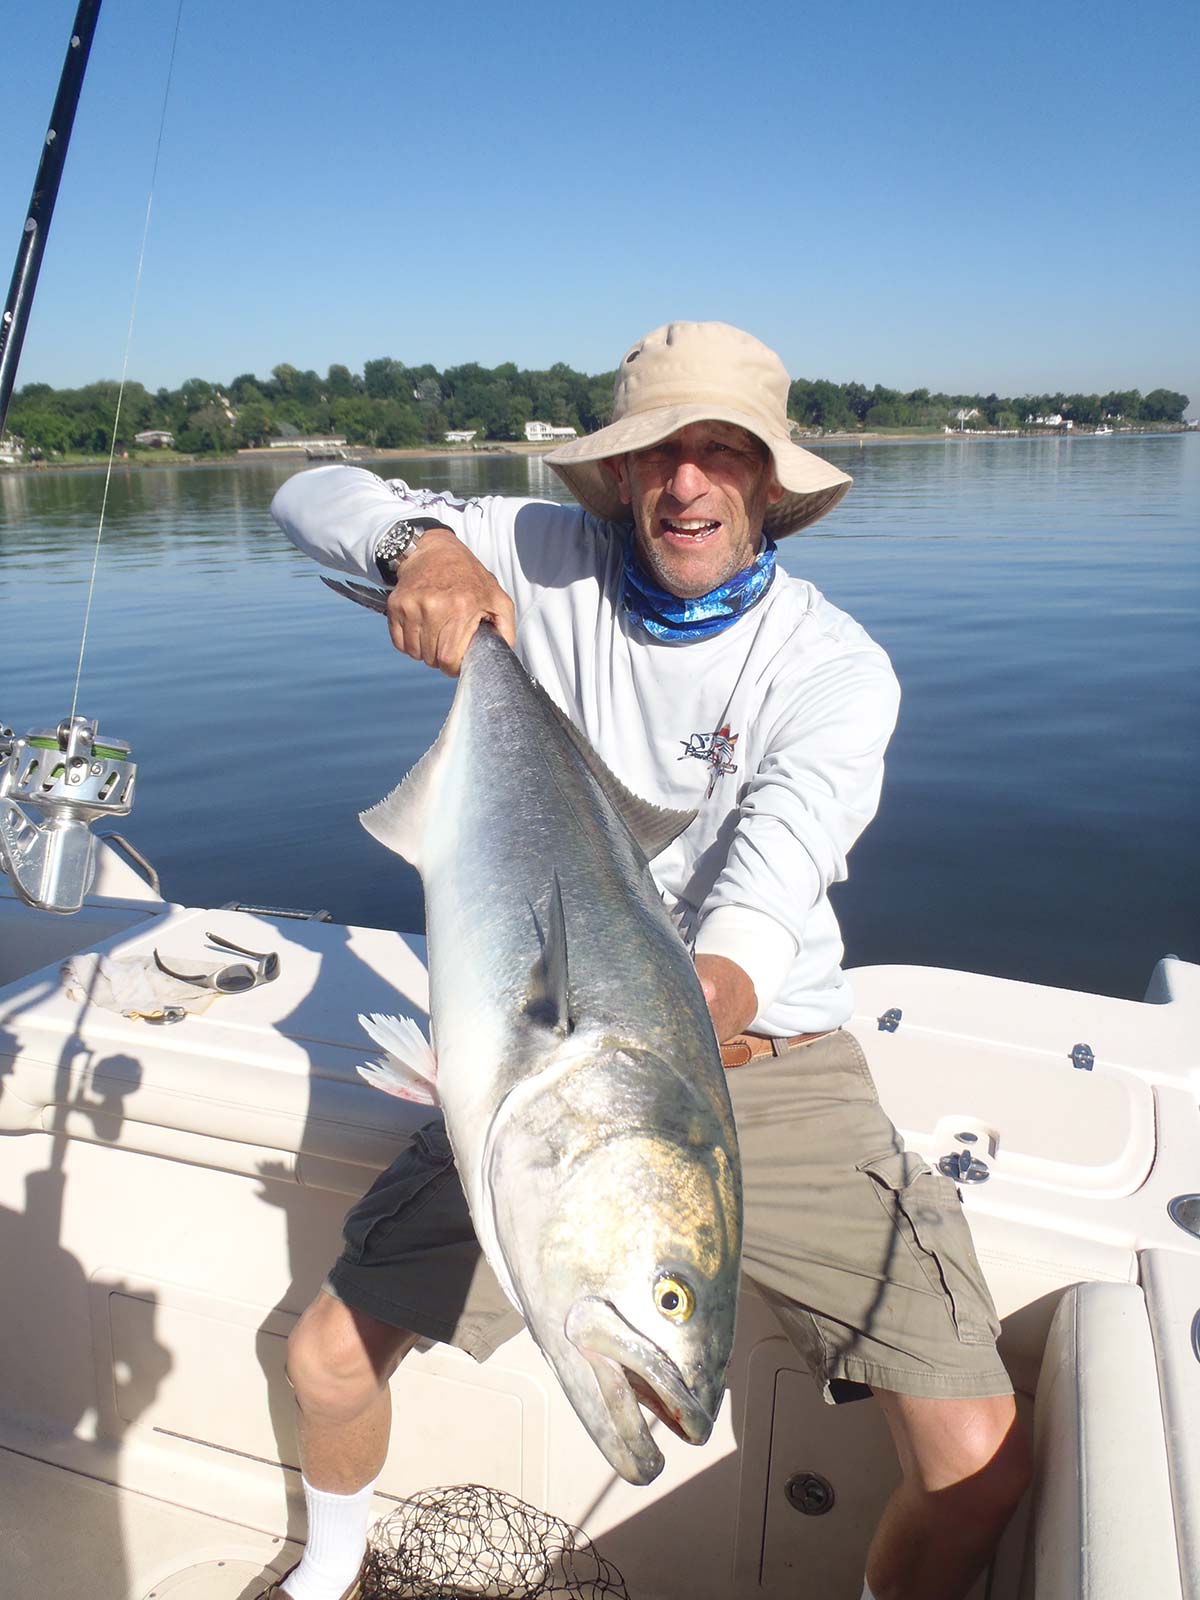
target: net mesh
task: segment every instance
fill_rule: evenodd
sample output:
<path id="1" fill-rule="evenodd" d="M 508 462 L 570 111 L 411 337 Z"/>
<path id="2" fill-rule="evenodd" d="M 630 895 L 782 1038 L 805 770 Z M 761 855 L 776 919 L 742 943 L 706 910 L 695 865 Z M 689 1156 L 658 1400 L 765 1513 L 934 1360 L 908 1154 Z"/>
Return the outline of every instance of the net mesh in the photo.
<path id="1" fill-rule="evenodd" d="M 424 1491 L 407 1500 L 374 1528 L 362 1580 L 363 1600 L 534 1600 L 630 1600 L 620 1572 L 601 1556 L 581 1530 L 510 1495 L 485 1486 L 465 1485 Z"/>

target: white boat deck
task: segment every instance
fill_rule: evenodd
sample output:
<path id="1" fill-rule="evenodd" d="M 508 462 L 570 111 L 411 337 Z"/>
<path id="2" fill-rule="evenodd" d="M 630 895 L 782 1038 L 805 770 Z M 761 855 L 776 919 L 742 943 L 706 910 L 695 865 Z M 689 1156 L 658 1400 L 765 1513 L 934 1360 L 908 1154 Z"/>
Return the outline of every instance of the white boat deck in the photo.
<path id="1" fill-rule="evenodd" d="M 249 1597 L 293 1560 L 302 1525 L 290 1392 L 282 1371 L 287 1335 L 335 1253 L 344 1210 L 427 1112 L 370 1091 L 353 1071 L 368 1052 L 356 1012 L 408 1010 L 424 1020 L 420 944 L 384 931 L 165 906 L 109 858 L 103 881 L 82 918 L 39 917 L 0 892 L 0 1136 L 0 1537 L 4 1600 Z M 1038 1393 L 1040 1490 L 1015 1523 L 977 1600 L 1064 1600 L 1068 1594 L 1131 1598 L 1102 1529 L 1142 1542 L 1155 1600 L 1200 1598 L 1200 1369 L 1192 1320 L 1200 1314 L 1200 1245 L 1167 1216 L 1167 1200 L 1200 1184 L 1200 968 L 1163 961 L 1142 1004 L 928 969 L 886 966 L 852 973 L 859 1009 L 855 1022 L 887 1108 L 914 1147 L 936 1162 L 968 1131 L 991 1176 L 963 1193 L 980 1255 L 1005 1325 L 1002 1348 L 1030 1416 Z M 413 1355 L 393 1381 L 396 1427 L 376 1506 L 383 1513 L 420 1488 L 485 1481 L 581 1526 L 623 1574 L 632 1600 L 700 1600 L 809 1594 L 858 1600 L 866 1538 L 896 1476 L 885 1427 L 871 1404 L 826 1408 L 763 1303 L 745 1293 L 727 1403 L 703 1451 L 663 1436 L 666 1470 L 647 1490 L 616 1481 L 524 1334 L 482 1367 L 444 1348 Z M 57 965 L 74 948 L 199 954 L 208 930 L 282 956 L 280 980 L 167 1027 L 68 1001 Z M 1115 1407 L 1111 1375 L 1070 1332 L 1094 1327 L 1097 1352 L 1120 1348 L 1157 1406 Z M 801 1515 L 785 1491 L 800 1473 L 819 1473 L 835 1491 L 827 1515 Z M 1109 1418 L 1098 1454 L 1062 1419 Z M 1094 1051 L 1091 1071 L 1071 1065 L 1078 1043 Z M 903 1012 L 895 1033 L 878 1026 L 891 1007 Z"/>
<path id="2" fill-rule="evenodd" d="M 137 1572 L 136 1593 L 176 1600 L 253 1600 L 273 1575 L 282 1575 L 299 1557 L 300 1545 L 139 1493 L 8 1450 L 0 1450 L 0 1527 L 5 1576 L 3 1592 L 13 1600 L 130 1595 L 129 1577 Z"/>

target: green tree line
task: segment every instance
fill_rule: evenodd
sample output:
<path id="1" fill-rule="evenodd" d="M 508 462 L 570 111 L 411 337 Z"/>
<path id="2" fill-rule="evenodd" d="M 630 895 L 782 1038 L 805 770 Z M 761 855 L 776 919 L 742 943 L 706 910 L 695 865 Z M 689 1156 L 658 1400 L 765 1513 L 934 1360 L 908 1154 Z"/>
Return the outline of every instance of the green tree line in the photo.
<path id="1" fill-rule="evenodd" d="M 280 435 L 341 436 L 354 445 L 385 448 L 441 443 L 448 429 L 476 429 L 479 440 L 523 440 L 526 422 L 536 419 L 588 433 L 610 420 L 613 372 L 587 376 L 559 362 L 544 371 L 521 369 L 509 362 L 491 369 L 472 363 L 440 370 L 431 365 L 411 367 L 390 356 L 367 361 L 360 375 L 337 363 L 323 376 L 282 363 L 265 379 L 246 372 L 224 385 L 193 377 L 175 389 L 148 390 L 136 382 L 126 384 L 117 431 L 117 447 L 131 449 L 136 434 L 151 429 L 171 432 L 179 451 L 203 456 L 263 445 Z M 1120 418 L 1127 423 L 1179 423 L 1189 397 L 1166 389 L 1114 391 L 1104 395 L 953 395 L 799 378 L 789 386 L 789 414 L 804 430 L 837 431 L 954 426 L 959 412 L 978 411 L 967 426 L 1017 428 L 1030 416 L 1058 414 L 1084 425 Z M 112 433 L 119 385 L 107 380 L 77 389 L 56 389 L 44 383 L 29 383 L 16 394 L 7 427 L 31 452 L 46 455 L 107 452 Z"/>
<path id="2" fill-rule="evenodd" d="M 1086 426 L 1119 419 L 1127 423 L 1181 423 L 1190 397 L 1160 387 L 1143 396 L 1137 389 L 1099 394 L 1029 394 L 1013 397 L 932 393 L 927 388 L 904 392 L 875 385 L 871 390 L 856 382 L 839 385 L 825 380 L 798 380 L 790 384 L 788 414 L 810 429 L 853 431 L 894 427 L 907 428 L 957 426 L 960 413 L 978 412 L 966 425 L 975 428 L 1017 429 L 1030 418 L 1058 415 Z"/>

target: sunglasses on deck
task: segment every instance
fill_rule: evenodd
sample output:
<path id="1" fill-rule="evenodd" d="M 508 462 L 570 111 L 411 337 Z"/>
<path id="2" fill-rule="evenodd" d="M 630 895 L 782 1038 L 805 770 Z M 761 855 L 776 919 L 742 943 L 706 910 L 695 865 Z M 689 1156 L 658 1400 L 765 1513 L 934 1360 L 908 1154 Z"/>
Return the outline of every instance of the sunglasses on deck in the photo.
<path id="1" fill-rule="evenodd" d="M 214 972 L 210 968 L 183 961 L 169 966 L 155 949 L 154 956 L 156 965 L 164 974 L 193 985 L 225 994 L 241 993 L 275 980 L 280 970 L 280 961 L 277 952 L 260 953 L 249 950 L 210 932 L 204 936 L 217 948 L 249 959 L 255 964 L 251 966 L 242 961 L 234 962 Z"/>

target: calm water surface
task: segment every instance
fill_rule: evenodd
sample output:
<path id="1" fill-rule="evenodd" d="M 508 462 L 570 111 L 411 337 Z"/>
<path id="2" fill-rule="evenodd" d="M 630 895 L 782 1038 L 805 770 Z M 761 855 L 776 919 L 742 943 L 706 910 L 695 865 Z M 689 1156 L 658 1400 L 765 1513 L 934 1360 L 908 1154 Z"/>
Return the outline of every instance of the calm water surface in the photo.
<path id="1" fill-rule="evenodd" d="M 854 475 L 857 487 L 826 521 L 780 545 L 781 560 L 855 615 L 892 654 L 905 694 L 879 816 L 851 855 L 851 880 L 836 893 L 850 964 L 914 961 L 1139 997 L 1155 960 L 1169 951 L 1200 961 L 1198 785 L 1200 778 L 1200 436 L 834 446 L 822 452 Z M 394 785 L 437 732 L 453 685 L 391 651 L 382 623 L 331 595 L 271 524 L 266 507 L 293 464 L 121 472 L 111 492 L 78 710 L 133 746 L 139 764 L 139 801 L 121 829 L 157 864 L 169 899 L 206 905 L 238 899 L 330 910 L 338 921 L 412 928 L 422 919 L 416 876 L 362 833 L 355 814 Z M 21 730 L 54 725 L 69 710 L 103 476 L 92 473 L 0 475 L 0 721 Z M 539 457 L 390 462 L 382 472 L 459 491 L 566 496 Z"/>

